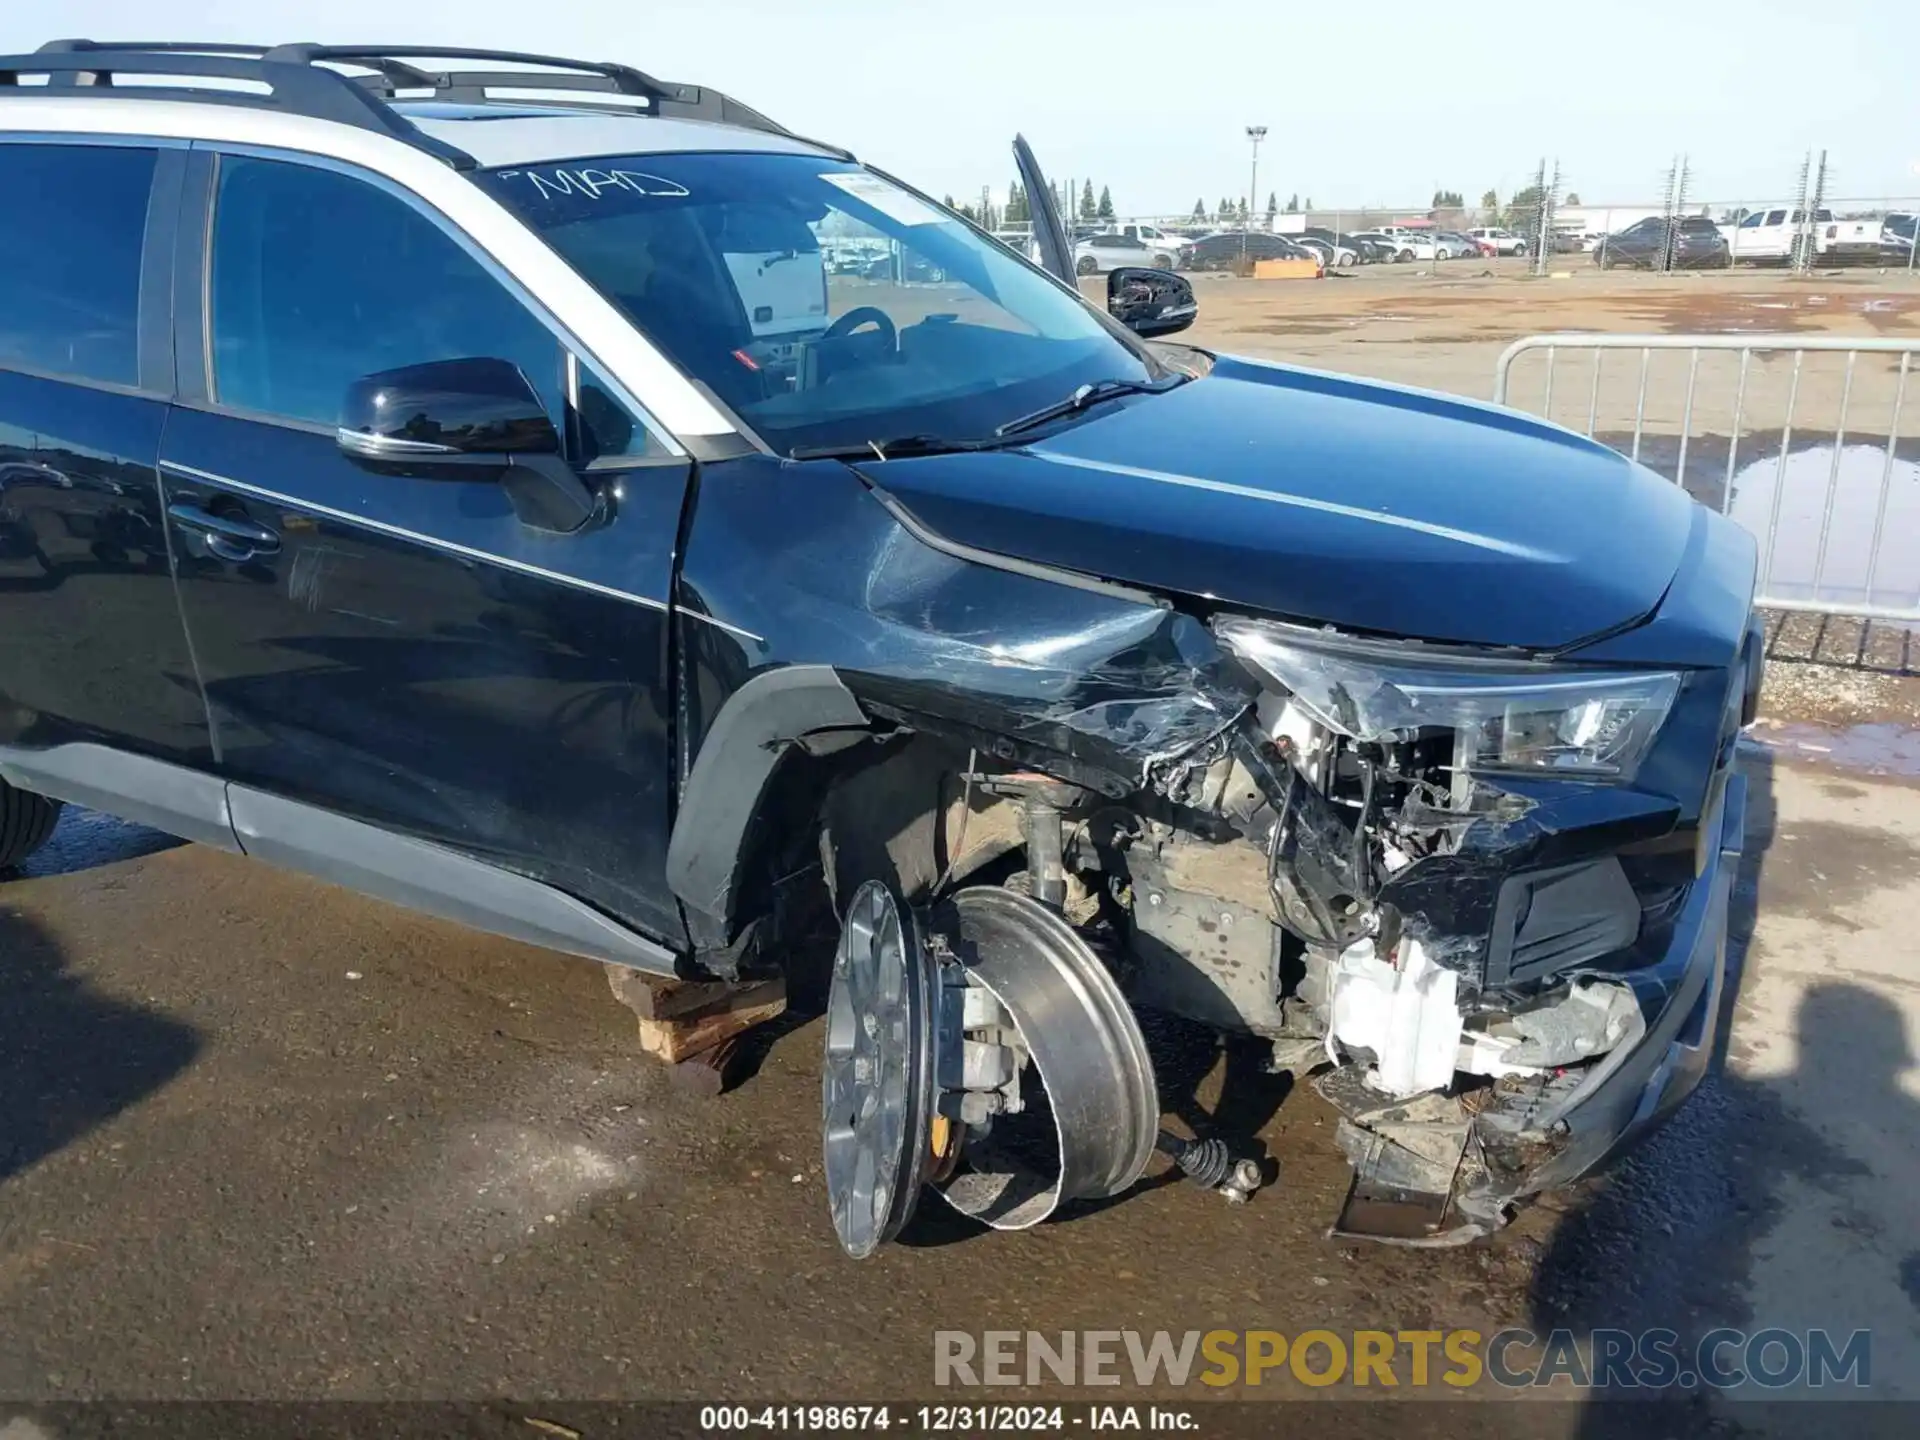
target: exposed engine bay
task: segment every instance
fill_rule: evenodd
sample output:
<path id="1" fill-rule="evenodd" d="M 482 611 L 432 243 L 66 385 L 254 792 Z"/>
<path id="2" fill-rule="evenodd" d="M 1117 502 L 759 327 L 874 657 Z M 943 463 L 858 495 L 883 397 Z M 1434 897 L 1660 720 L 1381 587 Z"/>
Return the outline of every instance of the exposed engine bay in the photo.
<path id="1" fill-rule="evenodd" d="M 872 881 L 852 899 L 836 962 L 825 1090 L 829 1184 L 843 1245 L 860 1256 L 897 1230 L 924 1184 L 968 1215 L 1005 1229 L 1037 1223 L 1068 1201 L 1114 1195 L 1139 1179 L 1156 1147 L 1232 1199 L 1245 1200 L 1261 1177 L 1225 1136 L 1186 1141 L 1159 1130 L 1152 1068 L 1132 1007 L 1157 1010 L 1265 1043 L 1269 1069 L 1308 1078 L 1340 1114 L 1337 1138 L 1355 1173 L 1334 1232 L 1408 1244 L 1456 1244 L 1500 1227 L 1520 1197 L 1574 1177 L 1594 1160 L 1571 1136 L 1566 1116 L 1617 1069 L 1679 990 L 1664 956 L 1724 816 L 1687 828 L 1631 791 L 1564 783 L 1579 766 L 1630 777 L 1680 684 L 1674 675 L 1585 676 L 1571 695 L 1520 674 L 1494 707 L 1448 709 L 1403 683 L 1345 674 L 1306 643 L 1288 661 L 1297 690 L 1272 681 L 1202 741 L 1148 762 L 1144 786 L 1123 796 L 971 753 L 945 839 L 946 871 L 919 904 Z M 952 879 L 970 827 L 1024 864 Z M 863 1028 L 877 997 L 903 1060 L 888 1062 Z M 890 1113 L 879 1155 L 859 1119 Z M 1737 683 L 1725 719 L 1729 736 L 1743 720 Z"/>

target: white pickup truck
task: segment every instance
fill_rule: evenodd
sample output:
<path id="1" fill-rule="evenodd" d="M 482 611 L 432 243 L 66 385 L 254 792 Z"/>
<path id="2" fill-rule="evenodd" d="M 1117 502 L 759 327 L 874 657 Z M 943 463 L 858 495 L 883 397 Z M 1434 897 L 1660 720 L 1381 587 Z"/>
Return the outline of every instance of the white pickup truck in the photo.
<path id="1" fill-rule="evenodd" d="M 1797 237 L 1803 229 L 1804 211 L 1783 206 L 1752 212 L 1736 223 L 1718 226 L 1728 243 L 1733 261 L 1755 263 L 1784 262 L 1790 260 Z M 1880 220 L 1836 221 L 1829 209 L 1815 209 L 1811 233 L 1815 257 L 1831 261 L 1879 259 L 1882 251 Z"/>

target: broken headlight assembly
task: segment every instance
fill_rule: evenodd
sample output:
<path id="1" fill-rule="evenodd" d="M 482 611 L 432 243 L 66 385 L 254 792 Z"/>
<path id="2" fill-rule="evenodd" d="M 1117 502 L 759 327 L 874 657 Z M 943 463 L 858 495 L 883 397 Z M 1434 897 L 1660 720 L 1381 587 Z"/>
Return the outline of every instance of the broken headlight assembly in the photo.
<path id="1" fill-rule="evenodd" d="M 1315 722 L 1340 735 L 1364 742 L 1390 741 L 1425 730 L 1448 729 L 1455 735 L 1454 765 L 1470 773 L 1549 774 L 1577 779 L 1629 781 L 1660 731 L 1680 684 L 1677 673 L 1602 671 L 1442 650 L 1411 654 L 1408 645 L 1335 636 L 1278 623 L 1228 616 L 1212 627 L 1220 643 L 1287 693 Z"/>

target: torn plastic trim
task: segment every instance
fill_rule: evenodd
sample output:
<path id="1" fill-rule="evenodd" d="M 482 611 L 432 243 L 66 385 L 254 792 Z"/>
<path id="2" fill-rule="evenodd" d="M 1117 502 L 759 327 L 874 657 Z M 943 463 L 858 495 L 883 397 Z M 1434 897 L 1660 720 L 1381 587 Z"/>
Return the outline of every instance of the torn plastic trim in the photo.
<path id="1" fill-rule="evenodd" d="M 709 952 L 731 944 L 740 930 L 739 893 L 753 827 L 781 758 L 793 747 L 830 751 L 887 723 L 946 735 L 996 758 L 1034 766 L 1117 797 L 1162 782 L 1251 711 L 1255 687 L 1195 619 L 1169 607 L 1046 585 L 1028 606 L 938 608 L 928 597 L 959 561 L 902 538 L 869 575 L 863 600 L 880 627 L 861 657 L 867 667 L 799 665 L 761 671 L 728 697 L 700 745 L 683 791 L 666 858 L 669 887 L 682 902 L 698 949 Z"/>
<path id="2" fill-rule="evenodd" d="M 1434 1092 L 1405 1098 L 1385 1097 L 1368 1087 L 1358 1067 L 1344 1066 L 1316 1078 L 1314 1087 L 1342 1113 L 1336 1137 L 1355 1169 L 1354 1183 L 1333 1233 L 1405 1245 L 1441 1246 L 1463 1243 L 1501 1228 L 1515 1201 L 1572 1183 L 1602 1164 L 1628 1140 L 1685 1100 L 1711 1065 L 1724 993 L 1728 900 L 1745 841 L 1745 779 L 1730 776 L 1710 862 L 1693 887 L 1666 951 L 1652 965 L 1615 975 L 1582 975 L 1574 980 L 1629 986 L 1637 1003 L 1613 1049 L 1583 1069 L 1542 1076 L 1473 1110 L 1458 1097 Z"/>
<path id="3" fill-rule="evenodd" d="M 1268 852 L 1274 898 L 1281 920 L 1310 943 L 1339 950 L 1393 920 L 1435 960 L 1482 986 L 1503 883 L 1537 868 L 1576 864 L 1617 853 L 1623 846 L 1670 833 L 1677 813 L 1674 802 L 1631 789 L 1509 777 L 1503 784 L 1474 781 L 1474 810 L 1434 812 L 1450 831 L 1450 850 L 1412 857 L 1384 873 L 1372 849 L 1383 837 L 1366 831 L 1370 821 L 1391 835 L 1422 826 L 1426 817 L 1403 802 L 1397 811 L 1343 808 L 1324 796 L 1284 745 L 1269 744 L 1257 727 L 1248 723 L 1228 736 L 1229 749 L 1261 794 L 1264 804 L 1236 821 L 1245 835 Z"/>

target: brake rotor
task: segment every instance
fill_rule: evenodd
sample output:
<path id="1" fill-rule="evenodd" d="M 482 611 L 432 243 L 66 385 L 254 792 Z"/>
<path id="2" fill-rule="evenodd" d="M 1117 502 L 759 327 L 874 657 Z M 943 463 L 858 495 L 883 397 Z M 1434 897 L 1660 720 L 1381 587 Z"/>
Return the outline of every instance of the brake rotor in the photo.
<path id="1" fill-rule="evenodd" d="M 849 903 L 835 959 L 828 1004 L 822 1090 L 825 1176 L 834 1226 L 843 1249 L 854 1258 L 865 1258 L 897 1234 L 913 1213 L 930 1157 L 935 1095 L 934 1034 L 937 972 L 911 911 L 884 883 L 869 880 L 856 891 Z"/>
<path id="2" fill-rule="evenodd" d="M 965 1135 L 960 1169 L 949 1178 L 934 1180 L 944 1198 L 958 1210 L 997 1229 L 1022 1229 L 1042 1222 L 1068 1200 L 1105 1198 L 1126 1190 L 1140 1178 L 1153 1154 L 1160 1112 L 1154 1070 L 1136 1019 L 1115 981 L 1086 942 L 1060 914 L 1031 898 L 992 886 L 960 890 L 937 919 L 970 983 L 987 990 L 1010 1019 L 1040 1084 L 1024 1114 L 996 1119 L 984 1133 Z"/>

